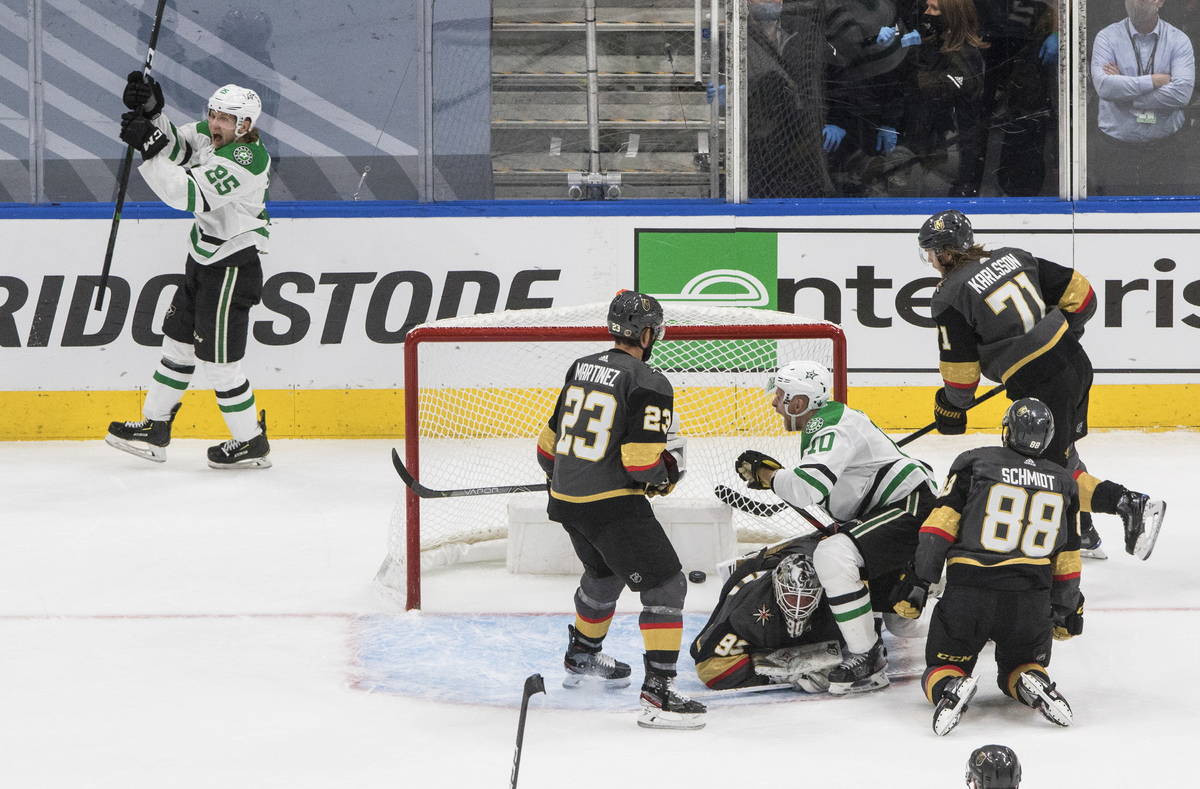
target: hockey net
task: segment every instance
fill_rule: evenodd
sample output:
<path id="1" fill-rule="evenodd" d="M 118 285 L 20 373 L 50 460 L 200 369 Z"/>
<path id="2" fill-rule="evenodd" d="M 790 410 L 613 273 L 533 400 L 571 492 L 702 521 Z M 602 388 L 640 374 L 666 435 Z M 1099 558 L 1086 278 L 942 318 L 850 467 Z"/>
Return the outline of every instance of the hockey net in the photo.
<path id="1" fill-rule="evenodd" d="M 570 363 L 611 343 L 606 324 L 607 303 L 573 307 L 510 311 L 437 321 L 413 328 L 405 340 L 405 464 L 422 484 L 435 490 L 539 483 L 545 478 L 535 458 L 535 440 L 548 419 Z M 845 337 L 836 325 L 776 311 L 667 303 L 666 338 L 655 345 L 651 364 L 672 381 L 680 433 L 688 437 L 686 474 L 671 496 L 714 499 L 714 488 L 722 484 L 763 503 L 779 503 L 769 492 L 748 491 L 733 469 L 735 459 L 743 449 L 754 448 L 782 459 L 795 456 L 797 437 L 787 437 L 764 384 L 780 365 L 799 359 L 821 361 L 834 371 L 835 397 L 846 397 Z M 419 607 L 421 571 L 473 558 L 501 558 L 509 495 L 424 499 L 403 488 L 390 519 L 387 557 L 376 578 L 385 588 L 404 599 L 407 608 Z M 806 529 L 791 510 L 763 518 L 734 509 L 733 520 L 740 542 L 765 544 Z M 545 493 L 523 495 L 545 499 Z"/>

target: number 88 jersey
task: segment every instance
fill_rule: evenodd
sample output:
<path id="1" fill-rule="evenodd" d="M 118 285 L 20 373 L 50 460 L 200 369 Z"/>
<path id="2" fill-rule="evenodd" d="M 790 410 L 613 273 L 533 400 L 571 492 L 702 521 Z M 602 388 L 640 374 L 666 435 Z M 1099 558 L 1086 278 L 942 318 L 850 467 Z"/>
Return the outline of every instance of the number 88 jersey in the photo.
<path id="1" fill-rule="evenodd" d="M 538 439 L 537 456 L 541 466 L 551 478 L 549 516 L 558 522 L 611 520 L 652 516 L 646 493 L 647 485 L 656 486 L 668 481 L 667 469 L 662 457 L 673 418 L 673 387 L 665 376 L 624 351 L 615 348 L 578 359 L 572 364 L 550 419 Z"/>
<path id="2" fill-rule="evenodd" d="M 1015 591 L 1050 587 L 1052 582 L 1077 577 L 1078 525 L 1079 498 L 1077 484 L 1070 473 L 1052 461 L 1024 456 L 1005 446 L 984 447 L 960 454 L 953 464 L 943 490 L 921 530 L 915 568 L 920 577 L 932 580 L 939 578 L 943 561 L 947 567 L 947 582 Z"/>

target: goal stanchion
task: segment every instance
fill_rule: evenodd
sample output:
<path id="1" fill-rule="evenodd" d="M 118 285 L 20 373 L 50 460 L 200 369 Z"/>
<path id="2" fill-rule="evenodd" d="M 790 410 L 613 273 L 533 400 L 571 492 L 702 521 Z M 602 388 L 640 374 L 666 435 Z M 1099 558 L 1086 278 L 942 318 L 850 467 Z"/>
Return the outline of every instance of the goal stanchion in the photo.
<path id="1" fill-rule="evenodd" d="M 524 731 L 526 722 L 527 710 L 530 698 L 537 693 L 545 693 L 545 687 L 543 677 L 539 674 L 535 673 L 526 678 L 524 685 L 519 716 L 512 770 L 510 778 L 510 789 L 516 789 L 522 752 Z"/>

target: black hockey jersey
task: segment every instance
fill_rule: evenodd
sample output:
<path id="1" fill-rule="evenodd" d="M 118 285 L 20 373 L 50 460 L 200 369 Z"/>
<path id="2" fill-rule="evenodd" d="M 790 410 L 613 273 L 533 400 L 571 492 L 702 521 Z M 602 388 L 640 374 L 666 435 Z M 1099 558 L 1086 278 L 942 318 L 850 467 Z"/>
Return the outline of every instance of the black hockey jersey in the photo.
<path id="1" fill-rule="evenodd" d="M 1054 604 L 1073 608 L 1079 592 L 1080 565 L 1078 524 L 1079 501 L 1077 483 L 1062 466 L 1043 458 L 1029 458 L 1001 445 L 962 452 L 954 461 L 941 495 L 921 529 L 915 563 L 917 575 L 932 582 L 939 578 L 945 563 L 947 583 L 1016 591 L 1051 588 Z"/>
<path id="2" fill-rule="evenodd" d="M 989 252 L 989 257 L 954 268 L 940 283 L 932 301 L 932 314 L 938 329 L 941 371 L 949 402 L 961 406 L 972 400 L 981 372 L 991 380 L 1006 383 L 1015 375 L 1027 376 L 1030 381 L 1048 377 L 1061 366 L 1062 354 L 1083 353 L 1077 341 L 1096 308 L 1093 291 L 1087 279 L 1077 272 L 1015 248 L 1002 248 Z"/>
<path id="3" fill-rule="evenodd" d="M 538 439 L 537 458 L 550 479 L 549 517 L 558 522 L 611 520 L 616 518 L 649 517 L 652 513 L 645 494 L 647 486 L 667 482 L 667 469 L 661 457 L 666 446 L 666 433 L 672 422 L 673 387 L 664 375 L 628 353 L 615 348 L 577 359 L 571 366 L 550 419 Z"/>
<path id="4" fill-rule="evenodd" d="M 789 636 L 785 615 L 775 602 L 771 572 L 784 557 L 798 550 L 811 555 L 816 542 L 815 537 L 811 543 L 770 555 L 763 554 L 740 564 L 722 588 L 718 603 L 712 615 L 691 646 L 690 652 L 702 681 L 711 688 L 722 689 L 767 684 L 768 679 L 753 672 L 752 655 L 798 645 L 840 640 L 841 636 L 827 602 L 823 599 L 809 618 L 805 632 L 798 636 Z"/>

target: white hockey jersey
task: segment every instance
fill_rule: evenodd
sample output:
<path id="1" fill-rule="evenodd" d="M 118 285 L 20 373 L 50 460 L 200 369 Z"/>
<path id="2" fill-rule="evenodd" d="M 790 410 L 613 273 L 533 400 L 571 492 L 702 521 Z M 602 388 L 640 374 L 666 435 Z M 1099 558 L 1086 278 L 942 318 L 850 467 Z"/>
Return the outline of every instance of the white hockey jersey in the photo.
<path id="1" fill-rule="evenodd" d="M 860 517 L 901 500 L 919 486 L 926 485 L 935 489 L 930 470 L 925 464 L 906 455 L 863 413 L 831 400 L 807 422 L 802 434 L 800 463 L 792 471 L 780 470 L 774 477 L 774 493 L 796 507 L 820 503 L 838 522 Z"/>
<path id="2" fill-rule="evenodd" d="M 177 127 L 162 113 L 152 122 L 168 136 L 168 144 L 160 153 L 140 165 L 139 170 L 154 193 L 170 207 L 195 213 L 195 221 L 188 238 L 188 252 L 198 263 L 206 265 L 217 263 L 235 252 L 252 246 L 266 254 L 270 221 L 265 206 L 269 181 L 270 156 L 260 142 L 236 141 L 214 150 L 207 120 Z"/>

